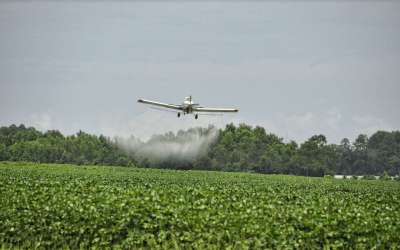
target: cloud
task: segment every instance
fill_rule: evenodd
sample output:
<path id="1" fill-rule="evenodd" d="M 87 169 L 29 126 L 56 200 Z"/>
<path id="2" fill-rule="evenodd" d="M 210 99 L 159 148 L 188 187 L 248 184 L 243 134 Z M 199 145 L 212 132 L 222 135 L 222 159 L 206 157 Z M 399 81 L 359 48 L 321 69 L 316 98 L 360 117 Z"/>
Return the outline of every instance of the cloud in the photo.
<path id="1" fill-rule="evenodd" d="M 39 130 L 44 131 L 55 129 L 59 129 L 61 125 L 61 123 L 62 122 L 58 121 L 54 123 L 52 120 L 50 115 L 46 113 L 41 115 L 34 114 L 29 117 L 32 119 L 35 128 Z"/>
<path id="2" fill-rule="evenodd" d="M 276 134 L 279 136 L 287 136 L 290 140 L 295 139 L 295 141 L 300 142 L 304 141 L 313 135 L 320 134 L 329 135 L 333 135 L 337 134 L 340 129 L 339 124 L 342 120 L 342 115 L 340 111 L 337 107 L 333 107 L 325 111 L 325 115 L 323 114 L 317 114 L 313 112 L 309 111 L 302 115 L 295 115 L 289 116 L 285 114 L 279 113 L 274 115 L 274 119 L 271 119 L 257 123 L 271 128 L 271 132 Z"/>
<path id="3" fill-rule="evenodd" d="M 280 121 L 284 126 L 290 130 L 299 131 L 307 131 L 318 127 L 319 125 L 319 120 L 318 116 L 310 112 L 308 112 L 303 116 L 296 115 L 292 116 L 287 116 L 283 114 L 277 114 L 275 115 Z"/>
<path id="4" fill-rule="evenodd" d="M 296 142 L 300 142 L 304 141 L 308 138 L 316 133 L 320 126 L 320 118 L 315 114 L 311 112 L 308 112 L 304 115 L 296 115 L 290 116 L 283 114 L 279 113 L 274 115 L 274 119 L 271 119 L 263 123 L 268 125 L 271 129 L 273 129 L 272 133 L 276 134 L 278 136 L 285 136 L 285 143 L 287 139 L 291 140 L 295 140 Z"/>
<path id="5" fill-rule="evenodd" d="M 391 124 L 382 119 L 377 118 L 372 116 L 365 116 L 361 117 L 354 117 L 353 119 L 355 122 L 358 128 L 358 130 L 370 136 L 379 130 L 391 131 L 393 130 Z"/>
<path id="6" fill-rule="evenodd" d="M 327 111 L 327 112 L 329 115 L 329 117 L 325 118 L 325 121 L 326 123 L 332 130 L 337 131 L 339 130 L 339 128 L 338 124 L 342 118 L 342 117 L 341 113 L 339 109 L 335 107 L 334 107 Z"/>

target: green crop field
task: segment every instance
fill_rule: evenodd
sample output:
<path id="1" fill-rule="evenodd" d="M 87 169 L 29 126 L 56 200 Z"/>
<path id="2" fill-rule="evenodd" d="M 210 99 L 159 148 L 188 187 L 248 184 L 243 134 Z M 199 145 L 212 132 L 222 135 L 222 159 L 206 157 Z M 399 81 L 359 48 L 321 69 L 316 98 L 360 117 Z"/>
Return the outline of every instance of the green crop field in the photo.
<path id="1" fill-rule="evenodd" d="M 372 181 L 238 173 L 194 171 L 178 171 L 153 169 L 85 166 L 1 162 L 0 167 L 0 248 L 5 249 L 13 248 L 26 249 L 86 249 L 90 248 L 135 249 L 277 249 L 313 249 L 317 248 L 336 249 L 400 249 L 400 183 L 393 181 Z"/>

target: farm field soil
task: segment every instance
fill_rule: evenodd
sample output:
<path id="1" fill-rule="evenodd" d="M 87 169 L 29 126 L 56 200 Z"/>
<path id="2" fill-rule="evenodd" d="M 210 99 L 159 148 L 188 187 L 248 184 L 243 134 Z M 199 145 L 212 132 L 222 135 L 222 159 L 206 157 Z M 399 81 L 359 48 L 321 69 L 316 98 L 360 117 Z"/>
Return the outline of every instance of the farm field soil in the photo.
<path id="1" fill-rule="evenodd" d="M 341 249 L 400 249 L 400 183 L 393 181 L 377 181 L 351 180 L 243 173 L 188 171 L 111 167 L 83 166 L 0 162 L 0 248 L 5 249 L 13 248 L 28 249 L 105 249 L 261 249 L 318 249 L 322 248 Z"/>

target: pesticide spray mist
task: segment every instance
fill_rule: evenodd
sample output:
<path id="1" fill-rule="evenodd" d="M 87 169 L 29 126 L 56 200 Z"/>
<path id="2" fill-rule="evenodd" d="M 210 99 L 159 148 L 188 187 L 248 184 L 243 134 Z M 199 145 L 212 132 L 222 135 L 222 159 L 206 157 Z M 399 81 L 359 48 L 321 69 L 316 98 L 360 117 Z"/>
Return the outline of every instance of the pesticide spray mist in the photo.
<path id="1" fill-rule="evenodd" d="M 176 112 L 172 112 L 156 109 L 149 109 L 146 113 L 129 121 L 124 127 L 131 129 L 131 135 L 135 135 L 139 138 L 132 136 L 126 138 L 118 136 L 114 137 L 118 146 L 126 151 L 135 153 L 135 155 L 141 158 L 145 157 L 163 160 L 173 157 L 178 157 L 182 159 L 190 160 L 196 158 L 199 153 L 205 152 L 209 145 L 215 142 L 219 134 L 219 129 L 222 125 L 222 116 L 218 115 L 199 115 L 199 119 L 195 119 L 193 115 L 182 115 L 179 119 Z M 148 139 L 144 143 L 140 138 Z"/>

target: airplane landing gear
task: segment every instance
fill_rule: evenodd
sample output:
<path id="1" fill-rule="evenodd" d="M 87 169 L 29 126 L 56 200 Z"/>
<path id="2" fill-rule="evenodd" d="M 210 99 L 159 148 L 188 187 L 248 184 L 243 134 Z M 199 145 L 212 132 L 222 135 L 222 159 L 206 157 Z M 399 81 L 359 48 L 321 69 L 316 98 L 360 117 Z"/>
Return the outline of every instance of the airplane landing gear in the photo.
<path id="1" fill-rule="evenodd" d="M 198 114 L 195 114 L 195 119 L 199 118 L 198 117 Z"/>
<path id="2" fill-rule="evenodd" d="M 179 119 L 180 116 L 180 112 L 179 111 L 177 115 Z"/>

